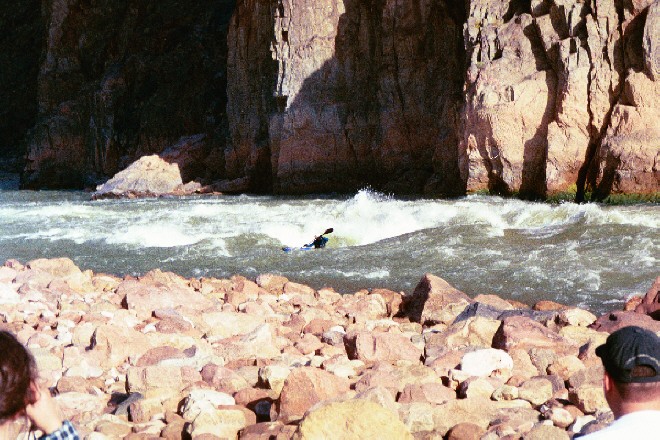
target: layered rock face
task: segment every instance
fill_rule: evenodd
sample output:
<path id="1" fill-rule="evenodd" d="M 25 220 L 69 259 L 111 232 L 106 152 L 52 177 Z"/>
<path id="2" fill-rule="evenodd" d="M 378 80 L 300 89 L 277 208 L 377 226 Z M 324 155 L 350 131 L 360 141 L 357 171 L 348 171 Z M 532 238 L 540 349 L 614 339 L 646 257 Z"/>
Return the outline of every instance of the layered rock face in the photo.
<path id="1" fill-rule="evenodd" d="M 481 190 L 535 199 L 566 190 L 577 192 L 577 199 L 603 199 L 611 193 L 657 193 L 660 186 L 658 108 L 660 100 L 658 40 L 660 0 L 421 0 L 243 0 L 237 3 L 203 1 L 185 9 L 177 2 L 53 0 L 43 2 L 44 48 L 38 79 L 38 120 L 27 136 L 27 162 L 22 182 L 24 187 L 83 187 L 105 179 L 144 155 L 159 154 L 186 139 L 196 138 L 194 160 L 182 167 L 190 171 L 182 180 L 213 183 L 212 190 L 290 193 L 353 191 L 368 185 L 386 192 L 451 196 Z"/>
<path id="2" fill-rule="evenodd" d="M 654 17 L 659 2 L 643 1 L 625 1 L 603 0 L 581 1 L 532 0 L 506 2 L 471 1 L 466 30 L 466 44 L 470 59 L 466 84 L 466 98 L 460 151 L 462 168 L 469 189 L 488 189 L 504 193 L 519 191 L 523 197 L 535 198 L 576 185 L 579 199 L 587 191 L 592 191 L 596 199 L 604 198 L 611 192 L 652 192 L 658 190 L 658 144 L 657 111 L 658 99 L 657 76 L 653 71 L 659 25 Z M 642 35 L 657 35 L 642 41 Z"/>
<path id="3" fill-rule="evenodd" d="M 229 32 L 228 114 L 233 146 L 230 174 L 237 175 L 244 164 L 261 175 L 269 172 L 274 191 L 289 193 L 356 189 L 367 184 L 397 192 L 422 192 L 426 185 L 443 194 L 458 194 L 464 191 L 459 178 L 456 145 L 459 98 L 463 80 L 462 9 L 450 6 L 453 2 L 339 1 L 274 1 L 254 0 L 239 3 Z"/>
<path id="4" fill-rule="evenodd" d="M 525 198 L 543 198 L 549 193 L 576 189 L 579 200 L 589 191 L 598 200 L 613 192 L 658 192 L 657 81 L 657 4 L 650 1 L 580 0 L 473 0 L 457 6 L 456 2 L 337 1 L 314 2 L 290 0 L 286 1 L 248 1 L 239 3 L 231 29 L 228 111 L 236 163 L 269 175 L 276 192 L 302 192 L 345 189 L 367 183 L 386 190 L 447 195 L 485 189 L 500 194 L 518 193 Z"/>
<path id="5" fill-rule="evenodd" d="M 45 47 L 38 76 L 38 120 L 27 137 L 27 161 L 22 179 L 22 187 L 33 188 L 83 187 L 112 175 L 143 155 L 161 152 L 185 135 L 206 134 L 207 154 L 204 169 L 195 176 L 208 179 L 222 166 L 210 152 L 222 148 L 225 134 L 226 46 L 227 24 L 234 7 L 233 2 L 202 1 L 183 7 L 176 1 L 147 2 L 134 0 L 111 1 L 53 0 L 44 2 L 41 12 L 45 25 Z"/>

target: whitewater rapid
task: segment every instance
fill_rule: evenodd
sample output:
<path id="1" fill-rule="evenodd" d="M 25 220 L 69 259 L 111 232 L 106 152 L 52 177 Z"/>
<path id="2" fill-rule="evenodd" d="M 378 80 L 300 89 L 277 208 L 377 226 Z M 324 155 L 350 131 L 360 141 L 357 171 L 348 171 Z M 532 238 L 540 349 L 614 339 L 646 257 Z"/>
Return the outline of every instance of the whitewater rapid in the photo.
<path id="1" fill-rule="evenodd" d="M 227 196 L 91 201 L 88 194 L 79 192 L 0 191 L 0 261 L 12 258 L 25 262 L 35 258 L 68 256 L 84 269 L 123 275 L 138 275 L 155 268 L 197 277 L 204 276 L 225 277 L 238 274 L 252 278 L 260 273 L 277 273 L 318 288 L 328 285 L 345 294 L 364 288 L 381 287 L 410 292 L 425 272 L 440 276 L 468 294 L 491 293 L 529 303 L 547 299 L 603 311 L 618 307 L 631 295 L 644 293 L 659 273 L 658 266 L 660 243 L 660 206 L 653 204 L 618 206 L 566 203 L 555 205 L 484 196 L 470 196 L 455 200 L 419 199 L 399 199 L 364 190 L 352 196 L 281 197 L 266 196 Z M 285 254 L 281 246 L 301 246 L 330 227 L 335 228 L 326 249 Z"/>

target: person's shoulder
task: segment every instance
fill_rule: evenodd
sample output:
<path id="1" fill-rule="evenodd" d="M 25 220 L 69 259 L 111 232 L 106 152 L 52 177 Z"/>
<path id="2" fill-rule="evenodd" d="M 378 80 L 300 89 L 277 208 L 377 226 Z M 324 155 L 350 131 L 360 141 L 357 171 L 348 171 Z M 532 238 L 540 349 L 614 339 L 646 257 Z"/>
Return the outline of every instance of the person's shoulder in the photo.
<path id="1" fill-rule="evenodd" d="M 636 440 L 645 440 L 658 439 L 658 433 L 660 430 L 660 411 L 650 410 L 644 410 L 631 413 L 623 416 L 616 420 L 611 424 L 603 429 L 586 435 L 574 438 L 581 440 L 606 440 L 628 438 Z"/>
<path id="2" fill-rule="evenodd" d="M 38 440 L 79 440 L 79 436 L 75 428 L 69 420 L 65 420 L 60 428 L 56 431 L 52 433 L 41 436 Z"/>

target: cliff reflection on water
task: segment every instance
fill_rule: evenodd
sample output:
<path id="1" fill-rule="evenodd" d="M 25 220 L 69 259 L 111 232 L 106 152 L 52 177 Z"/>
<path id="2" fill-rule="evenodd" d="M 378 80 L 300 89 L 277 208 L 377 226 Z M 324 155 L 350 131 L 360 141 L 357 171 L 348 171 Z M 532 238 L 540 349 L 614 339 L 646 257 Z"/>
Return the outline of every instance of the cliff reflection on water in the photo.
<path id="1" fill-rule="evenodd" d="M 187 277 L 244 275 L 250 279 L 261 273 L 276 273 L 317 288 L 329 286 L 344 294 L 363 288 L 382 287 L 410 293 L 426 271 L 441 277 L 468 294 L 491 293 L 531 304 L 542 299 L 586 307 L 597 313 L 619 308 L 629 295 L 645 293 L 657 275 L 660 240 L 660 206 L 652 204 L 625 206 L 580 205 L 569 203 L 554 205 L 473 195 L 458 200 L 396 199 L 365 190 L 353 196 L 284 197 L 256 196 L 206 197 L 89 201 L 89 194 L 77 192 L 36 192 L 0 190 L 0 261 L 15 258 L 22 262 L 37 258 L 70 257 L 83 269 L 109 273 L 138 275 L 154 268 L 175 272 Z M 330 226 L 334 229 L 327 249 L 283 253 L 282 245 L 303 245 Z"/>

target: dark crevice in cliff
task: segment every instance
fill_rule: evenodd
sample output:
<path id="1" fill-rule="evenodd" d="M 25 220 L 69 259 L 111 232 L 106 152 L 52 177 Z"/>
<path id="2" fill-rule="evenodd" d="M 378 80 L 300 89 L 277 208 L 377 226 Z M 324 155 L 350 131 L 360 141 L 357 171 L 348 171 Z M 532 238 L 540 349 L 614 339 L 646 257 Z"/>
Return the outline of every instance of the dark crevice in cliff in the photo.
<path id="1" fill-rule="evenodd" d="M 591 192 L 591 201 L 603 201 L 610 193 L 615 182 L 614 176 L 604 176 L 599 185 L 597 182 L 598 172 L 595 164 L 602 146 L 602 142 L 610 125 L 613 111 L 619 100 L 625 84 L 627 70 L 625 64 L 623 23 L 625 19 L 621 0 L 615 2 L 617 14 L 617 26 L 618 38 L 613 50 L 614 56 L 619 58 L 623 66 L 618 76 L 619 80 L 609 98 L 609 107 L 604 116 L 600 127 L 595 126 L 592 105 L 592 93 L 596 93 L 593 89 L 593 70 L 597 67 L 594 61 L 591 46 L 585 44 L 590 60 L 590 71 L 588 77 L 587 90 L 589 121 L 590 141 L 585 154 L 585 159 L 578 172 L 576 183 L 576 190 L 575 203 L 582 203 L 586 201 L 587 190 Z M 608 157 L 606 161 L 606 169 L 615 170 L 620 162 L 619 158 Z M 613 71 L 616 69 L 616 60 L 610 60 L 605 45 L 603 51 L 604 59 L 608 60 Z M 594 15 L 598 12 L 596 3 L 594 10 Z"/>
<path id="2" fill-rule="evenodd" d="M 447 197 L 457 197 L 465 194 L 465 183 L 461 178 L 459 166 L 459 142 L 461 127 L 461 118 L 460 114 L 464 104 L 464 86 L 467 74 L 467 52 L 463 32 L 463 27 L 467 20 L 468 11 L 466 2 L 459 2 L 448 0 L 435 4 L 431 13 L 431 22 L 436 24 L 433 28 L 429 27 L 429 33 L 434 32 L 426 38 L 438 45 L 444 44 L 434 39 L 436 35 L 435 27 L 442 29 L 447 33 L 448 51 L 434 49 L 430 52 L 446 54 L 447 59 L 441 59 L 437 61 L 440 71 L 445 73 L 442 79 L 446 84 L 444 89 L 445 99 L 442 111 L 443 122 L 439 135 L 432 160 L 433 166 L 432 174 L 425 184 L 424 193 L 428 195 Z"/>
<path id="3" fill-rule="evenodd" d="M 37 80 L 41 58 L 46 39 L 46 32 L 41 14 L 41 0 L 6 1 L 2 0 L 0 4 L 0 73 L 0 172 L 4 166 L 9 171 L 15 172 L 22 167 L 25 146 L 23 140 L 27 131 L 35 124 L 38 112 L 37 98 L 38 88 Z"/>
<path id="4" fill-rule="evenodd" d="M 557 112 L 557 72 L 551 68 L 552 65 L 543 46 L 541 36 L 537 24 L 534 22 L 522 30 L 524 34 L 530 41 L 537 71 L 546 71 L 546 83 L 548 91 L 547 101 L 542 120 L 532 138 L 524 144 L 523 164 L 519 194 L 520 198 L 528 200 L 544 200 L 547 195 L 547 179 L 548 137 L 548 126 Z M 541 154 L 537 153 L 542 149 Z"/>
<path id="5" fill-rule="evenodd" d="M 508 23 L 511 19 L 524 13 L 531 13 L 531 0 L 510 0 L 508 9 L 503 18 L 504 23 Z"/>
<path id="6" fill-rule="evenodd" d="M 403 125 L 405 133 L 405 140 L 408 144 L 412 144 L 411 135 L 411 129 L 410 124 L 406 115 L 406 98 L 402 88 L 399 63 L 399 57 L 397 45 L 398 42 L 396 38 L 392 38 L 391 45 L 391 49 L 393 57 L 392 62 L 394 81 L 394 85 L 396 93 L 396 98 L 399 104 L 401 117 L 401 121 Z M 397 35 L 397 25 L 396 16 L 392 16 L 390 33 L 393 36 Z"/>
<path id="7" fill-rule="evenodd" d="M 589 57 L 590 71 L 587 77 L 587 110 L 589 117 L 588 127 L 589 133 L 589 143 L 587 147 L 584 160 L 578 172 L 576 183 L 576 188 L 575 203 L 583 203 L 585 200 L 585 194 L 587 175 L 591 166 L 597 150 L 599 146 L 599 139 L 594 134 L 592 129 L 594 121 L 592 102 L 592 79 L 591 70 L 594 69 L 594 58 L 592 54 L 592 48 L 585 44 L 585 48 Z"/>

